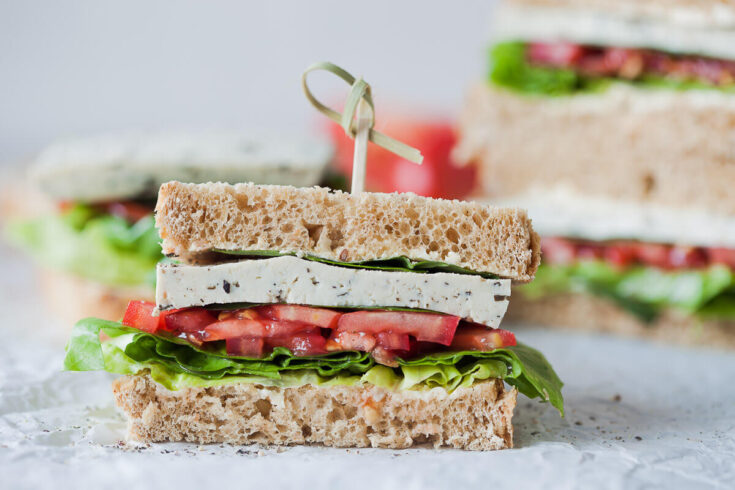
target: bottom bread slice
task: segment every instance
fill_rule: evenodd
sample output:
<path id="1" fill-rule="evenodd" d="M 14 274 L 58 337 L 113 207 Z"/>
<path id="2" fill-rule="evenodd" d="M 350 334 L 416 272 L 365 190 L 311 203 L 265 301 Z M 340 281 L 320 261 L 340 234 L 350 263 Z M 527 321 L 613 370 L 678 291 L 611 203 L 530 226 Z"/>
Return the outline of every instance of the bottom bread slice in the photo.
<path id="1" fill-rule="evenodd" d="M 648 338 L 653 340 L 684 345 L 699 345 L 735 349 L 735 321 L 705 320 L 673 310 L 666 310 L 654 322 L 645 323 L 607 299 L 581 293 L 557 294 L 531 299 L 523 295 L 521 291 L 515 291 L 504 321 L 511 324 L 540 325 L 587 331 L 593 331 Z"/>
<path id="2" fill-rule="evenodd" d="M 254 443 L 283 445 L 312 444 L 341 447 L 365 447 L 406 448 L 413 445 L 427 443 L 437 447 L 449 447 L 472 450 L 493 450 L 513 447 L 511 420 L 517 393 L 515 389 L 506 390 L 502 381 L 497 379 L 480 382 L 468 388 L 459 388 L 449 394 L 441 387 L 426 391 L 393 391 L 373 386 L 321 386 L 307 385 L 285 388 L 243 383 L 204 388 L 190 388 L 171 392 L 154 381 L 146 374 L 118 378 L 112 385 L 117 405 L 127 414 L 130 439 L 147 442 L 174 441 L 244 444 Z"/>

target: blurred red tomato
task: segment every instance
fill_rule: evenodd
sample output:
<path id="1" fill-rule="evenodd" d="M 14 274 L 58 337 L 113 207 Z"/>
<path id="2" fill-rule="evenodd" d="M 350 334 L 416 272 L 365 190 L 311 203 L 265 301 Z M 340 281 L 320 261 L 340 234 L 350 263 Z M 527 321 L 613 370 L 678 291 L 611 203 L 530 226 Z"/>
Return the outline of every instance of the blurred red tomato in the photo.
<path id="1" fill-rule="evenodd" d="M 420 150 L 424 157 L 422 165 L 417 165 L 373 144 L 369 144 L 366 177 L 366 190 L 384 192 L 413 192 L 419 195 L 452 199 L 463 199 L 475 189 L 477 169 L 473 166 L 460 166 L 453 162 L 450 155 L 456 140 L 452 125 L 447 122 L 435 122 L 413 121 L 406 119 L 394 119 L 382 124 L 375 125 L 377 130 Z M 335 163 L 338 170 L 350 177 L 352 172 L 353 151 L 354 143 L 352 139 L 347 137 L 341 127 L 335 124 L 330 124 L 329 129 L 336 147 Z"/>

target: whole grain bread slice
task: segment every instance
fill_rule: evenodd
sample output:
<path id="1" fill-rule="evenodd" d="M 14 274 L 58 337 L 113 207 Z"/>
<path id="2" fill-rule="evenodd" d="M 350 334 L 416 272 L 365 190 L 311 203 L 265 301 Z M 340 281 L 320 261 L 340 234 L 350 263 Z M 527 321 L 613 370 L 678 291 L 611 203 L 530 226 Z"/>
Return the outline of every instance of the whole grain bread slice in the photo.
<path id="1" fill-rule="evenodd" d="M 213 250 L 274 250 L 309 254 L 332 260 L 352 262 L 405 256 L 417 260 L 435 260 L 520 281 L 533 280 L 540 258 L 538 238 L 525 211 L 517 209 L 504 209 L 485 204 L 429 198 L 408 194 L 363 193 L 356 195 L 316 187 L 300 188 L 289 186 L 257 185 L 249 183 L 232 185 L 220 183 L 192 184 L 170 182 L 161 186 L 156 210 L 156 221 L 162 240 L 164 254 L 178 256 L 190 262 Z"/>
<path id="2" fill-rule="evenodd" d="M 467 388 L 459 388 L 450 394 L 440 387 L 424 392 L 396 392 L 373 386 L 336 386 L 324 387 L 309 385 L 284 388 L 241 383 L 205 388 L 190 388 L 172 392 L 153 381 L 147 374 L 118 378 L 113 385 L 116 402 L 128 417 L 129 437 L 135 440 L 152 442 L 167 441 L 184 441 L 200 443 L 263 444 L 272 445 L 317 444 L 340 447 L 364 447 L 405 448 L 418 444 L 473 450 L 493 450 L 513 447 L 511 420 L 517 393 L 515 389 L 506 390 L 500 379 L 484 381 Z"/>
<path id="3" fill-rule="evenodd" d="M 735 153 L 732 146 L 732 136 L 735 132 L 735 98 L 723 92 L 703 91 L 648 90 L 621 84 L 602 92 L 563 97 L 530 97 L 481 82 L 469 91 L 459 125 L 460 139 L 454 155 L 459 161 L 473 161 L 477 163 L 485 196 L 495 199 L 526 193 L 535 188 L 564 187 L 580 194 L 680 208 L 700 209 L 720 214 L 735 214 L 735 194 L 731 185 L 735 180 Z"/>

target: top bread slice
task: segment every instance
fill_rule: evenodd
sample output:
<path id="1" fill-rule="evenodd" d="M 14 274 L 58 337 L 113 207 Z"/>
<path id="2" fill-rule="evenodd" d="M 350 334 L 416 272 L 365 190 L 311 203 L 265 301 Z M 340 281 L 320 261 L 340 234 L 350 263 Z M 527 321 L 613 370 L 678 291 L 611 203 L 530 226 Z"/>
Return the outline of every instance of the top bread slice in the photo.
<path id="1" fill-rule="evenodd" d="M 163 253 L 191 262 L 216 250 L 243 251 L 274 250 L 301 253 L 344 262 L 375 260 L 403 256 L 416 260 L 436 260 L 479 272 L 488 273 L 522 282 L 532 280 L 541 258 L 538 238 L 525 211 L 512 208 L 505 209 L 478 203 L 427 198 L 409 194 L 363 193 L 356 195 L 316 187 L 304 188 L 246 183 L 233 185 L 220 183 L 192 184 L 170 182 L 161 186 L 156 211 L 156 221 L 162 240 Z"/>

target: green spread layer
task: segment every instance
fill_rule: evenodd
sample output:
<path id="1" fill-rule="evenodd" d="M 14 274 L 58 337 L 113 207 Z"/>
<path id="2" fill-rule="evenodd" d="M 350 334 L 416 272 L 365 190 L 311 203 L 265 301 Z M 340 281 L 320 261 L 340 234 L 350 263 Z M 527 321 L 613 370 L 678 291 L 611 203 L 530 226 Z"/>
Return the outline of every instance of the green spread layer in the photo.
<path id="1" fill-rule="evenodd" d="M 146 371 L 160 384 L 171 390 L 197 386 L 210 386 L 241 382 L 280 386 L 296 386 L 305 384 L 326 385 L 334 384 L 345 385 L 371 384 L 394 390 L 421 390 L 438 387 L 451 391 L 485 379 L 502 378 L 530 398 L 539 398 L 550 403 L 563 414 L 562 383 L 544 356 L 535 349 L 522 345 L 485 352 L 470 351 L 437 353 L 406 361 L 400 359 L 398 369 L 376 364 L 369 354 L 355 351 L 338 352 L 321 356 L 296 357 L 286 348 L 277 348 L 267 357 L 260 359 L 227 356 L 222 342 L 211 349 L 202 350 L 182 339 L 153 335 L 113 322 L 89 318 L 76 323 L 67 347 L 64 368 L 73 371 L 105 370 L 113 373 L 131 375 Z M 100 333 L 110 339 L 100 342 Z"/>
<path id="2" fill-rule="evenodd" d="M 78 204 L 64 212 L 31 220 L 10 222 L 5 231 L 10 241 L 20 248 L 27 251 L 39 262 L 51 268 L 113 286 L 155 285 L 155 266 L 163 257 L 152 214 L 132 224 L 117 216 L 101 213 L 86 205 Z"/>
<path id="3" fill-rule="evenodd" d="M 657 76 L 648 76 L 631 81 L 610 77 L 591 77 L 582 75 L 569 69 L 533 66 L 526 61 L 526 44 L 522 42 L 503 42 L 493 46 L 489 52 L 490 69 L 488 76 L 491 83 L 522 93 L 549 96 L 561 96 L 579 93 L 600 92 L 605 90 L 615 83 L 633 84 L 642 88 L 680 90 L 706 89 L 728 92 L 735 92 L 735 85 L 723 87 L 701 82 L 678 80 Z"/>
<path id="4" fill-rule="evenodd" d="M 539 267 L 534 281 L 521 287 L 523 294 L 532 298 L 561 293 L 587 293 L 610 299 L 645 322 L 654 321 L 664 309 L 672 308 L 704 317 L 731 320 L 735 320 L 735 273 L 727 266 L 712 266 L 706 269 L 664 270 L 658 268 L 641 266 L 620 269 L 602 261 L 589 260 L 568 264 L 543 264 Z"/>
<path id="5" fill-rule="evenodd" d="M 424 273 L 434 273 L 439 272 L 474 275 L 479 275 L 485 278 L 495 279 L 499 277 L 491 273 L 473 271 L 459 266 L 438 261 L 424 260 L 414 260 L 404 256 L 393 257 L 384 259 L 350 262 L 337 261 L 306 254 L 298 256 L 304 259 L 328 264 L 343 267 L 392 271 Z M 219 249 L 214 249 L 215 252 L 223 254 L 254 258 L 261 257 L 296 256 L 296 252 L 285 252 L 270 250 L 247 250 L 239 251 Z"/>

